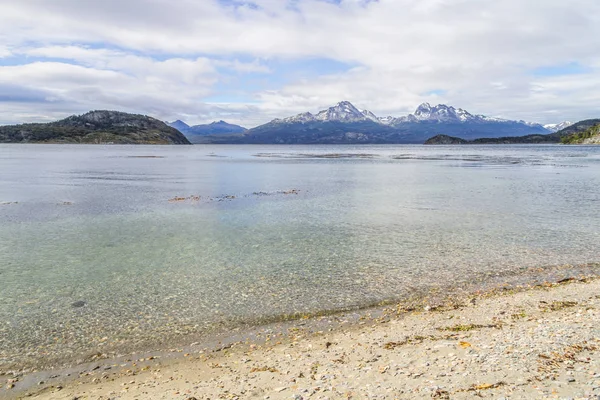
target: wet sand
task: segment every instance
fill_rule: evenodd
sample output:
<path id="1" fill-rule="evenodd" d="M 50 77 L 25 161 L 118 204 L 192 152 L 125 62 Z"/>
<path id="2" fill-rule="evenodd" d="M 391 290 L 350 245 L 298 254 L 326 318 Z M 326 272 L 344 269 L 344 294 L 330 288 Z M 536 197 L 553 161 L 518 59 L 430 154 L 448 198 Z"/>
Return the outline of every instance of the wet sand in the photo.
<path id="1" fill-rule="evenodd" d="M 85 370 L 61 376 L 48 376 L 46 381 L 34 385 L 24 377 L 0 378 L 0 397 L 10 398 L 63 399 L 278 399 L 448 398 L 457 399 L 478 397 L 497 398 L 597 398 L 600 394 L 600 280 L 589 278 L 538 285 L 528 290 L 500 290 L 467 297 L 439 307 L 426 305 L 411 311 L 390 306 L 373 315 L 364 314 L 352 323 L 337 326 L 315 331 L 316 324 L 291 326 L 286 333 L 267 334 L 259 340 L 247 340 L 214 349 L 191 347 L 173 352 L 180 357 L 159 356 L 135 359 L 109 360 L 88 365 Z"/>

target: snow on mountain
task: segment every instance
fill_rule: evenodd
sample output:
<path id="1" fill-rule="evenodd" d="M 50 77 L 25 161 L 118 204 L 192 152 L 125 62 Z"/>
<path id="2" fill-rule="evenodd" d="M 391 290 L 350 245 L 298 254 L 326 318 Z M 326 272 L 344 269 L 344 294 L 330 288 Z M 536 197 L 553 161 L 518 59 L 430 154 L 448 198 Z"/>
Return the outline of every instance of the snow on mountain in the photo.
<path id="1" fill-rule="evenodd" d="M 331 107 L 326 110 L 321 111 L 315 116 L 316 120 L 320 121 L 353 122 L 364 121 L 372 119 L 364 114 L 348 101 L 342 101 L 335 106 Z"/>
<path id="2" fill-rule="evenodd" d="M 477 119 L 477 117 L 471 114 L 465 110 L 461 108 L 457 108 L 459 109 L 455 109 L 455 113 L 458 119 L 462 122 L 473 121 Z M 449 107 L 452 108 L 454 107 Z"/>
<path id="3" fill-rule="evenodd" d="M 373 113 L 371 111 L 365 110 L 360 110 L 361 113 L 368 119 L 375 122 L 380 123 L 381 123 L 380 119 Z"/>
<path id="4" fill-rule="evenodd" d="M 544 126 L 524 121 L 516 121 L 481 115 L 474 115 L 463 109 L 441 104 L 433 106 L 428 103 L 423 103 L 417 107 L 414 113 L 399 117 L 378 117 L 370 111 L 358 109 L 348 101 L 343 101 L 314 115 L 309 112 L 302 113 L 291 117 L 272 120 L 273 124 L 287 124 L 317 122 L 338 122 L 349 123 L 370 121 L 382 125 L 393 127 L 400 127 L 404 124 L 435 123 L 440 124 L 488 124 L 492 123 L 503 124 L 520 124 L 541 131 L 555 131 L 568 126 L 568 122 Z"/>
<path id="5" fill-rule="evenodd" d="M 509 120 L 496 117 L 491 117 L 483 115 L 476 115 L 475 117 L 479 120 L 485 122 L 510 122 Z"/>
<path id="6" fill-rule="evenodd" d="M 461 122 L 474 121 L 478 118 L 461 108 L 457 109 L 453 107 L 442 104 L 432 106 L 428 103 L 422 103 L 412 115 L 414 119 L 407 115 L 406 122 L 423 121 L 448 122 Z"/>
<path id="7" fill-rule="evenodd" d="M 293 116 L 282 119 L 276 119 L 271 122 L 278 123 L 287 123 L 285 124 L 294 123 L 304 123 L 311 122 L 315 121 L 315 116 L 309 112 L 306 112 Z"/>
<path id="8" fill-rule="evenodd" d="M 391 116 L 388 116 L 384 117 L 378 117 L 379 124 L 380 123 L 385 125 L 389 125 L 395 118 Z"/>
<path id="9" fill-rule="evenodd" d="M 522 120 L 520 120 L 515 122 L 522 124 L 523 124 L 527 126 L 534 127 L 544 128 L 543 125 L 539 124 L 540 123 L 529 122 Z"/>
<path id="10" fill-rule="evenodd" d="M 550 124 L 544 125 L 544 128 L 554 133 L 573 125 L 573 123 L 568 121 L 565 121 L 560 123 L 554 124 Z"/>
<path id="11" fill-rule="evenodd" d="M 305 123 L 318 121 L 323 122 L 346 122 L 369 121 L 379 122 L 378 118 L 371 112 L 367 110 L 360 110 L 358 109 L 348 101 L 343 101 L 334 106 L 321 111 L 315 115 L 309 112 L 300 113 L 300 114 L 282 119 L 275 119 L 271 123 L 280 124 Z"/>

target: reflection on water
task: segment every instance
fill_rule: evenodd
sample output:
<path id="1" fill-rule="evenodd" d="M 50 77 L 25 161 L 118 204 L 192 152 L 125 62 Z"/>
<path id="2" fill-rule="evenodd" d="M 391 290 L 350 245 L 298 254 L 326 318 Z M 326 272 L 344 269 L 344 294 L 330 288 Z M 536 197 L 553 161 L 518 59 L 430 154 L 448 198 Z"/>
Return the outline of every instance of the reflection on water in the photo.
<path id="1" fill-rule="evenodd" d="M 78 357 L 82 353 L 165 343 L 170 339 L 290 315 L 351 308 L 416 295 L 429 288 L 471 282 L 526 267 L 600 261 L 597 245 L 600 234 L 600 217 L 596 210 L 600 200 L 600 149 L 592 147 L 514 146 L 425 147 L 421 146 L 199 146 L 177 147 L 142 146 L 0 145 L 0 282 L 0 365 L 60 357 Z"/>

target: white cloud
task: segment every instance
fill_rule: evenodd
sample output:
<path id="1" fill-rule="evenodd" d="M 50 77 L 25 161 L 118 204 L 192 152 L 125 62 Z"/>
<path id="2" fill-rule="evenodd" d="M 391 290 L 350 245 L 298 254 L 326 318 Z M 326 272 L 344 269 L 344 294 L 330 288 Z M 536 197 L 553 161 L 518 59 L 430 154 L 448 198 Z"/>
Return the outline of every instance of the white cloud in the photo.
<path id="1" fill-rule="evenodd" d="M 12 55 L 12 53 L 7 47 L 3 46 L 0 45 L 0 59 L 3 58 L 8 57 Z"/>
<path id="2" fill-rule="evenodd" d="M 0 47 L 0 64 L 11 56 L 22 57 L 18 73 L 11 66 L 0 67 L 0 79 L 23 86 L 27 90 L 41 89 L 60 100 L 65 114 L 88 106 L 131 109 L 139 112 L 156 113 L 162 118 L 188 116 L 193 123 L 222 118 L 250 126 L 301 111 L 315 111 L 345 98 L 382 115 L 407 113 L 422 101 L 445 102 L 480 113 L 545 122 L 598 116 L 598 80 L 600 64 L 600 3 L 595 0 L 502 0 L 383 0 L 377 1 L 343 0 L 339 4 L 322 0 L 254 0 L 250 6 L 241 1 L 106 0 L 101 2 L 70 0 L 4 0 L 0 12 L 0 38 L 6 47 Z M 347 71 L 333 73 L 324 70 L 320 76 L 304 76 L 276 81 L 278 71 L 269 66 L 272 60 L 298 61 L 306 58 L 336 60 L 349 66 Z M 576 63 L 589 69 L 582 75 L 536 77 L 531 71 L 539 67 L 560 65 Z M 229 92 L 226 101 L 210 102 L 210 96 L 218 96 L 230 73 L 239 74 L 239 100 Z M 252 86 L 242 77 L 258 73 L 272 75 L 276 85 Z M 9 103 L 0 114 L 1 122 L 16 122 L 13 110 L 27 105 Z M 44 107 L 30 118 L 46 119 Z"/>

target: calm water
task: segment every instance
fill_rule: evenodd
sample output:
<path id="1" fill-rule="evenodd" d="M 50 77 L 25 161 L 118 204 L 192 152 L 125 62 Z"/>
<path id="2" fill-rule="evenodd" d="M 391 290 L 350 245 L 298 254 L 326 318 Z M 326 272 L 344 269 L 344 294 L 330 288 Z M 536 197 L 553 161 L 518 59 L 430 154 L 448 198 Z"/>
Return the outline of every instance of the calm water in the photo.
<path id="1" fill-rule="evenodd" d="M 600 147 L 530 146 L 476 146 L 454 147 L 399 146 L 186 146 L 182 147 L 41 145 L 0 145 L 0 366 L 79 356 L 97 351 L 169 344 L 173 340 L 246 323 L 257 323 L 287 315 L 354 308 L 419 294 L 432 288 L 481 280 L 525 267 L 600 262 Z"/>

